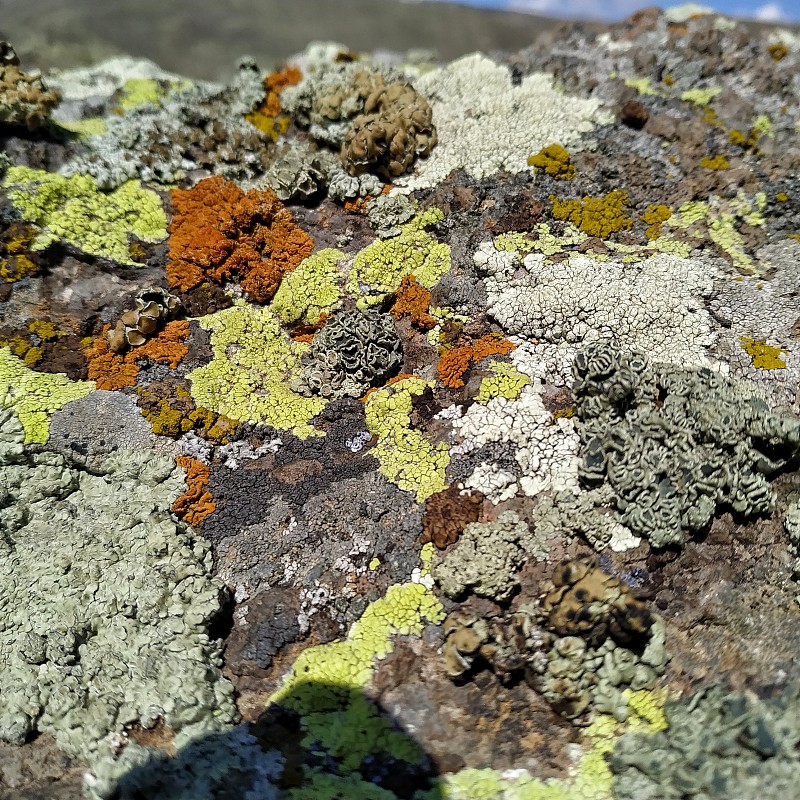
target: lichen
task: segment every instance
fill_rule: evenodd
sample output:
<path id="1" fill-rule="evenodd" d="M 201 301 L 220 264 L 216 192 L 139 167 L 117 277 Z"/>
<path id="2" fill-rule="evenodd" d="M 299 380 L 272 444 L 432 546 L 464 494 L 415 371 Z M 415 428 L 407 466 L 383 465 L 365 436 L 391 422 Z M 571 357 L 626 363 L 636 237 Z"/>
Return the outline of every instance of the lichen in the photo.
<path id="1" fill-rule="evenodd" d="M 24 443 L 44 443 L 48 441 L 50 416 L 69 402 L 85 396 L 96 387 L 92 381 L 71 381 L 66 375 L 34 372 L 27 367 L 24 362 L 13 355 L 9 348 L 4 347 L 0 349 L 0 409 L 13 409 L 18 416 L 24 431 Z"/>
<path id="2" fill-rule="evenodd" d="M 358 298 L 358 307 L 363 308 L 380 303 L 391 293 L 398 289 L 405 275 L 413 275 L 419 284 L 427 289 L 431 288 L 450 270 L 450 248 L 446 244 L 438 242 L 425 231 L 426 227 L 442 220 L 445 216 L 439 209 L 429 208 L 401 226 L 400 234 L 392 238 L 376 241 L 359 252 L 355 257 L 349 274 L 348 289 L 353 296 Z"/>
<path id="3" fill-rule="evenodd" d="M 130 257 L 129 235 L 133 235 L 144 241 L 157 242 L 166 237 L 166 217 L 159 198 L 155 193 L 145 189 L 136 181 L 130 181 L 109 193 L 102 193 L 92 177 L 80 175 L 67 177 L 42 170 L 14 165 L 7 170 L 3 183 L 8 192 L 9 199 L 25 220 L 42 228 L 31 244 L 32 250 L 41 250 L 58 241 L 65 241 L 88 254 L 108 258 L 123 264 L 134 265 L 138 263 Z"/>
<path id="4" fill-rule="evenodd" d="M 421 379 L 410 376 L 368 394 L 365 403 L 366 424 L 370 433 L 377 437 L 377 441 L 371 453 L 380 461 L 380 472 L 401 489 L 415 492 L 418 501 L 422 502 L 435 493 L 444 490 L 447 486 L 445 471 L 450 459 L 448 446 L 443 443 L 433 444 L 420 432 L 411 427 L 412 398 L 423 393 L 431 385 Z"/>
<path id="5" fill-rule="evenodd" d="M 210 363 L 189 373 L 192 395 L 198 405 L 235 420 L 269 424 L 278 429 L 291 431 L 301 438 L 323 434 L 308 423 L 324 409 L 327 401 L 319 397 L 304 397 L 291 389 L 290 381 L 301 374 L 301 355 L 308 350 L 309 345 L 291 340 L 281 328 L 278 317 L 268 308 L 258 308 L 238 300 L 232 307 L 201 318 L 200 325 L 210 331 L 214 358 Z"/>

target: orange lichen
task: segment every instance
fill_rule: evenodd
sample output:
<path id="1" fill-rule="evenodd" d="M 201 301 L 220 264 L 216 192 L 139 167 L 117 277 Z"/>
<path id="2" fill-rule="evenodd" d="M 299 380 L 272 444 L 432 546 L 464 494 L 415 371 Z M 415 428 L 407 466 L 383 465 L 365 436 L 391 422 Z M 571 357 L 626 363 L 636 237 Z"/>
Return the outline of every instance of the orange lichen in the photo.
<path id="1" fill-rule="evenodd" d="M 292 215 L 283 205 L 272 190 L 251 190 L 245 193 L 234 183 L 217 176 L 200 181 L 192 190 L 172 190 L 174 213 L 170 226 L 170 259 L 166 268 L 170 288 L 181 291 L 189 291 L 209 279 L 219 284 L 238 277 L 242 289 L 255 301 L 264 302 L 273 297 L 283 275 L 295 268 L 313 250 L 313 239 L 295 223 Z"/>
<path id="2" fill-rule="evenodd" d="M 285 87 L 299 83 L 302 78 L 300 70 L 295 66 L 289 66 L 271 73 L 265 79 L 266 94 L 264 99 L 256 109 L 245 115 L 245 119 L 276 141 L 287 130 L 291 123 L 291 119 L 285 114 L 281 114 L 280 94 Z"/>
<path id="3" fill-rule="evenodd" d="M 216 507 L 212 494 L 207 488 L 209 481 L 210 471 L 207 465 L 195 458 L 188 456 L 178 456 L 175 461 L 186 470 L 187 491 L 175 499 L 170 510 L 188 524 L 193 526 L 198 524 L 215 511 Z"/>
<path id="4" fill-rule="evenodd" d="M 321 312 L 319 317 L 316 323 L 307 325 L 301 325 L 295 328 L 292 333 L 292 337 L 295 341 L 309 343 L 313 338 L 316 333 L 324 327 L 329 316 L 328 312 Z"/>
<path id="5" fill-rule="evenodd" d="M 86 350 L 89 379 L 95 381 L 98 389 L 117 390 L 127 386 L 134 386 L 138 377 L 140 360 L 147 359 L 176 368 L 188 351 L 185 341 L 188 334 L 189 323 L 185 320 L 176 320 L 167 323 L 161 332 L 141 346 L 121 354 L 115 353 L 109 349 L 106 335 L 111 325 L 105 325 L 100 335 L 90 343 Z"/>
<path id="6" fill-rule="evenodd" d="M 489 334 L 471 344 L 451 348 L 443 353 L 437 365 L 437 370 L 442 383 L 449 388 L 459 388 L 465 385 L 463 378 L 464 374 L 471 366 L 492 355 L 506 355 L 517 347 L 509 341 L 495 334 Z"/>
<path id="7" fill-rule="evenodd" d="M 345 210 L 354 213 L 366 214 L 369 204 L 376 198 L 370 194 L 366 196 L 353 199 L 348 199 L 344 200 L 343 206 Z M 388 194 L 394 186 L 390 183 L 384 183 L 381 190 L 381 195 Z"/>
<path id="8" fill-rule="evenodd" d="M 421 286 L 413 275 L 409 274 L 403 277 L 399 288 L 395 293 L 395 301 L 390 311 L 397 320 L 404 316 L 410 316 L 411 324 L 420 329 L 428 330 L 436 326 L 436 319 L 428 313 L 431 297 L 430 291 Z"/>

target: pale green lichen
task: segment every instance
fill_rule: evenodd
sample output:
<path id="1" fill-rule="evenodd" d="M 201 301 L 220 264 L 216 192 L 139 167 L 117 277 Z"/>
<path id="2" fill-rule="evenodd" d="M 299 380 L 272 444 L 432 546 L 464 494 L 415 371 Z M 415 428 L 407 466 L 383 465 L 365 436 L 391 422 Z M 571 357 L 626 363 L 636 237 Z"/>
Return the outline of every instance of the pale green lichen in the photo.
<path id="1" fill-rule="evenodd" d="M 211 622 L 219 613 L 226 591 L 220 579 L 211 578 L 212 556 L 209 545 L 171 515 L 169 506 L 185 488 L 184 477 L 172 459 L 149 452 L 116 451 L 91 472 L 71 466 L 59 453 L 31 451 L 23 446 L 23 428 L 12 411 L 0 411 L 0 530 L 0 724 L 0 740 L 21 744 L 38 732 L 52 734 L 62 753 L 93 765 L 113 750 L 108 734 L 118 734 L 138 721 L 149 729 L 160 719 L 174 733 L 176 748 L 196 737 L 224 729 L 237 719 L 231 684 L 222 676 L 221 642 L 208 635 Z"/>
<path id="2" fill-rule="evenodd" d="M 129 181 L 108 194 L 100 191 L 94 178 L 82 175 L 68 177 L 28 167 L 14 166 L 7 170 L 2 186 L 8 190 L 8 198 L 25 220 L 34 223 L 42 229 L 32 243 L 33 250 L 41 250 L 60 240 L 70 243 L 88 254 L 108 258 L 124 264 L 136 265 L 130 254 L 129 236 L 133 235 L 144 241 L 155 242 L 167 237 L 166 217 L 158 195 L 141 187 L 139 181 Z"/>
<path id="3" fill-rule="evenodd" d="M 36 372 L 30 369 L 5 346 L 0 351 L 0 409 L 12 408 L 17 414 L 25 432 L 25 443 L 46 443 L 49 437 L 49 425 L 52 414 L 70 402 L 85 396 L 96 387 L 93 381 L 71 381 L 66 375 Z"/>
<path id="4" fill-rule="evenodd" d="M 399 287 L 403 277 L 410 274 L 426 289 L 432 288 L 450 269 L 450 249 L 448 245 L 437 242 L 424 228 L 440 221 L 445 217 L 438 208 L 430 208 L 416 216 L 411 221 L 400 226 L 400 234 L 389 239 L 375 241 L 357 254 L 350 272 L 348 286 L 349 292 L 359 298 L 357 305 L 362 308 L 381 303 L 388 295 Z"/>
<path id="5" fill-rule="evenodd" d="M 681 98 L 683 101 L 690 102 L 697 106 L 706 106 L 715 97 L 721 93 L 721 88 L 717 87 L 704 88 L 706 89 L 699 88 L 687 90 L 681 93 Z"/>
<path id="6" fill-rule="evenodd" d="M 318 397 L 305 397 L 291 390 L 290 381 L 301 374 L 301 355 L 310 348 L 308 344 L 291 340 L 281 328 L 278 317 L 268 308 L 254 307 L 240 299 L 231 307 L 201 318 L 199 322 L 202 327 L 212 331 L 211 337 L 214 359 L 208 364 L 189 373 L 192 394 L 197 404 L 234 420 L 268 424 L 278 429 L 291 431 L 300 438 L 323 434 L 308 423 L 325 408 L 327 401 Z"/>
<path id="7" fill-rule="evenodd" d="M 401 489 L 415 492 L 418 501 L 423 502 L 434 493 L 444 491 L 448 485 L 445 472 L 450 460 L 449 447 L 443 443 L 433 444 L 420 432 L 410 427 L 413 397 L 422 394 L 431 384 L 419 378 L 412 377 L 403 379 L 370 393 L 365 402 L 366 425 L 369 432 L 379 438 L 371 452 L 380 462 L 380 472 Z"/>
<path id="8" fill-rule="evenodd" d="M 302 322 L 308 325 L 316 325 L 323 313 L 329 314 L 340 306 L 342 297 L 340 285 L 341 274 L 337 264 L 345 255 L 337 249 L 326 248 L 304 259 L 295 269 L 284 276 L 271 303 L 272 310 L 286 323 Z"/>

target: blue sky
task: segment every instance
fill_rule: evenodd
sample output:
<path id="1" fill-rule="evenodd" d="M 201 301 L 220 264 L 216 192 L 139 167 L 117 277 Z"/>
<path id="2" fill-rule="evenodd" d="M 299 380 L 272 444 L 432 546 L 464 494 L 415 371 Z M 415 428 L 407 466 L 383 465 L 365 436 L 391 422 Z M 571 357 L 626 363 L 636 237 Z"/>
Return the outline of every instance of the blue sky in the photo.
<path id="1" fill-rule="evenodd" d="M 596 2 L 592 0 L 457 0 L 465 4 L 499 9 L 518 10 L 550 16 L 563 17 L 596 18 L 610 20 L 618 20 L 642 7 L 656 5 L 663 7 L 680 4 L 678 0 L 671 2 L 654 2 L 646 0 L 605 0 L 605 2 Z M 743 0 L 718 0 L 698 3 L 716 11 L 733 16 L 746 17 L 772 22 L 800 22 L 800 0 L 757 0 L 749 3 Z"/>

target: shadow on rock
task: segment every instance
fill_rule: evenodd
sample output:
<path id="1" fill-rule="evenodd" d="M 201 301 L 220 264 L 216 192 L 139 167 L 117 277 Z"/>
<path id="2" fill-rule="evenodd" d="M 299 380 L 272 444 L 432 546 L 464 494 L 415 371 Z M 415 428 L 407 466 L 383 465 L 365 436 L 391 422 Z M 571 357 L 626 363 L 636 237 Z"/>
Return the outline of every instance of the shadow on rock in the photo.
<path id="1" fill-rule="evenodd" d="M 293 800 L 439 800 L 442 796 L 436 780 L 437 772 L 432 760 L 416 740 L 404 732 L 385 710 L 359 690 L 320 682 L 300 682 L 273 704 L 253 723 L 244 723 L 228 731 L 204 736 L 179 747 L 173 758 L 159 748 L 130 743 L 108 772 L 99 767 L 91 795 L 106 800 L 267 800 L 278 797 Z"/>

